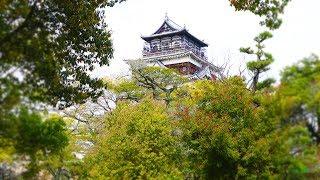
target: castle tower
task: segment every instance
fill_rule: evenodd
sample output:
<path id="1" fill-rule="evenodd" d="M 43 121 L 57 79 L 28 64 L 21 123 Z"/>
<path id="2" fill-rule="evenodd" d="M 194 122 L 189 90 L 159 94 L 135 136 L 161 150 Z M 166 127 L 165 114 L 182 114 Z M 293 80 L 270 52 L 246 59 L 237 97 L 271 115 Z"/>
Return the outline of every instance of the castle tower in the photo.
<path id="1" fill-rule="evenodd" d="M 181 74 L 186 76 L 191 79 L 201 79 L 205 78 L 210 79 L 216 79 L 216 72 L 218 72 L 218 68 L 209 62 L 206 53 L 206 49 L 209 45 L 200 40 L 188 32 L 186 28 L 182 27 L 175 23 L 166 16 L 166 17 L 159 29 L 149 36 L 144 36 L 140 37 L 145 41 L 145 43 L 142 54 L 142 61 L 146 62 L 148 66 L 157 66 L 171 68 L 178 70 Z"/>

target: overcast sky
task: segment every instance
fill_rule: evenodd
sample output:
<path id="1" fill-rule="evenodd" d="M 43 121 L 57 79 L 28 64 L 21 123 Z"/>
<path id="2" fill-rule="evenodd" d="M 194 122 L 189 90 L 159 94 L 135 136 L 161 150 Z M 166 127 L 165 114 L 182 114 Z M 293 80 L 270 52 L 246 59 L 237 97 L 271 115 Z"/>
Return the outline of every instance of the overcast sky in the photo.
<path id="1" fill-rule="evenodd" d="M 133 59 L 141 57 L 143 42 L 140 35 L 150 35 L 159 28 L 163 21 L 166 13 L 168 14 L 169 18 L 181 26 L 185 25 L 190 33 L 209 44 L 208 51 L 208 58 L 215 64 L 221 64 L 230 59 L 231 71 L 235 73 L 238 71 L 240 65 L 245 66 L 247 58 L 238 51 L 240 47 L 252 45 L 254 37 L 260 32 L 264 30 L 259 24 L 259 18 L 250 13 L 239 12 L 235 12 L 233 7 L 230 6 L 228 0 L 128 0 L 128 1 L 107 10 L 107 21 L 112 32 L 112 37 L 115 51 L 109 67 L 104 67 L 100 68 L 94 72 L 95 76 L 101 77 L 108 76 L 120 76 L 128 73 L 128 66 L 122 61 L 125 59 Z M 275 58 L 275 62 L 269 75 L 270 76 L 278 79 L 280 71 L 286 66 L 290 65 L 307 56 L 313 53 L 320 55 L 320 0 L 293 0 L 286 9 L 283 18 L 284 22 L 280 29 L 273 32 L 274 38 L 266 42 L 267 50 L 273 54 Z"/>

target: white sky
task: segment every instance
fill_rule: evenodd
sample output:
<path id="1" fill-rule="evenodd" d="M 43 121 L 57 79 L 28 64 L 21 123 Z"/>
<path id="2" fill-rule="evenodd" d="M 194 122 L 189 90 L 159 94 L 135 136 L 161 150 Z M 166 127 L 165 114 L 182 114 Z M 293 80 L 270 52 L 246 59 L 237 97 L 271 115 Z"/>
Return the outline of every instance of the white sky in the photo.
<path id="1" fill-rule="evenodd" d="M 97 69 L 93 74 L 98 77 L 111 76 L 120 76 L 128 73 L 128 66 L 122 61 L 125 59 L 133 59 L 141 57 L 143 45 L 143 40 L 139 37 L 142 35 L 150 35 L 159 28 L 162 23 L 167 12 L 170 19 L 182 26 L 185 24 L 190 33 L 209 44 L 208 51 L 208 58 L 215 64 L 221 64 L 230 59 L 229 63 L 232 67 L 231 72 L 237 73 L 240 65 L 245 66 L 245 58 L 243 54 L 239 53 L 239 48 L 246 46 L 253 45 L 253 39 L 256 35 L 264 30 L 259 24 L 259 18 L 250 13 L 239 12 L 235 12 L 233 7 L 230 6 L 228 0 L 128 0 L 128 1 L 107 10 L 107 20 L 111 31 L 115 51 L 109 67 L 104 67 Z M 313 53 L 320 55 L 320 0 L 293 0 L 286 8 L 281 28 L 273 32 L 274 38 L 266 42 L 267 51 L 272 53 L 275 58 L 275 62 L 272 66 L 269 76 L 278 79 L 280 71 L 286 66 L 290 65 L 307 56 Z"/>

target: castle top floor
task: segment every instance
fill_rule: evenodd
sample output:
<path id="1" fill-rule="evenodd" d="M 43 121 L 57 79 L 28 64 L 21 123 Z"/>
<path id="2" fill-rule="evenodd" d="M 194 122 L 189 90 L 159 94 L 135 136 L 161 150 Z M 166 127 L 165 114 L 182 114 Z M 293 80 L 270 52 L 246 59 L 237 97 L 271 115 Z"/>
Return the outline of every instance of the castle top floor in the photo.
<path id="1" fill-rule="evenodd" d="M 156 32 L 149 36 L 141 36 L 145 43 L 143 50 L 143 57 L 151 57 L 156 56 L 167 55 L 179 52 L 191 52 L 199 58 L 206 61 L 207 60 L 206 49 L 208 46 L 206 43 L 200 40 L 188 32 L 185 27 L 182 27 L 175 23 L 166 16 L 165 20 L 160 27 Z"/>

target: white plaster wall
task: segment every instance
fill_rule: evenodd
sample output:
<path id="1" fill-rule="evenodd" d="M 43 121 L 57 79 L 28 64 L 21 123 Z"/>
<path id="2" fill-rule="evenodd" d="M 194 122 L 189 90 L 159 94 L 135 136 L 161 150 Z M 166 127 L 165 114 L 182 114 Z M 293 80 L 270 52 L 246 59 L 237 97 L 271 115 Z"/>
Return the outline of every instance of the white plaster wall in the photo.
<path id="1" fill-rule="evenodd" d="M 161 60 L 161 62 L 165 65 L 170 65 L 175 64 L 184 63 L 188 62 L 193 64 L 196 65 L 196 66 L 201 68 L 202 66 L 202 64 L 201 64 L 189 56 L 183 56 L 185 57 L 180 57 L 173 59 Z M 157 62 L 156 64 L 155 60 L 154 62 L 149 62 L 148 65 L 151 66 L 159 66 Z"/>

